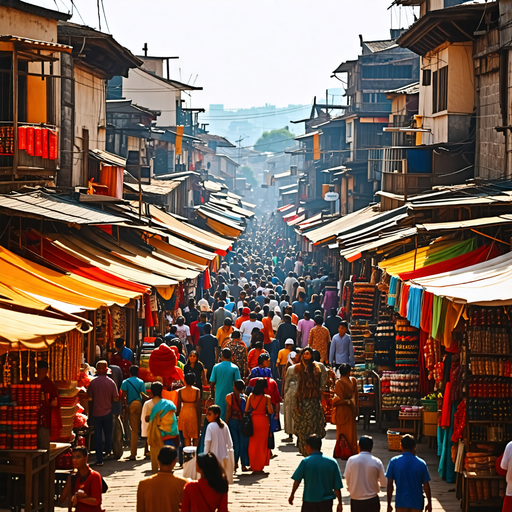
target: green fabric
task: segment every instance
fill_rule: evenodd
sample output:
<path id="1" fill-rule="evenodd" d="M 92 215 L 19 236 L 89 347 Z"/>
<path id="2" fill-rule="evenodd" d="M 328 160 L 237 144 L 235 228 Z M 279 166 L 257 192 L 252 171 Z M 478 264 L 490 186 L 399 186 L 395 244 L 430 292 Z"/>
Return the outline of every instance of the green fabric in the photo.
<path id="1" fill-rule="evenodd" d="M 442 302 L 442 297 L 435 295 L 433 297 L 432 326 L 432 337 L 437 340 L 437 335 L 440 329 L 439 328 L 441 318 Z"/>
<path id="2" fill-rule="evenodd" d="M 469 239 L 432 254 L 428 256 L 426 260 L 424 265 L 426 266 L 445 261 L 452 258 L 465 254 L 474 250 L 478 247 L 477 244 L 477 238 L 476 237 Z"/>

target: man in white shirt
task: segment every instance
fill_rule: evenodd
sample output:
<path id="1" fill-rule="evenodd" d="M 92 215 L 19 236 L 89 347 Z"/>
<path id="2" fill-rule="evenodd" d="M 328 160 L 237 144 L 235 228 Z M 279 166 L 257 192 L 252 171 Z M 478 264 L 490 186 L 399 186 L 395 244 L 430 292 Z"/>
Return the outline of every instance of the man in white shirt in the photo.
<path id="1" fill-rule="evenodd" d="M 239 285 L 243 288 L 248 282 L 245 276 L 245 272 L 241 271 L 240 272 Z"/>
<path id="2" fill-rule="evenodd" d="M 249 320 L 242 323 L 239 330 L 242 335 L 242 339 L 248 348 L 249 347 L 251 338 L 252 331 L 254 328 L 263 329 L 263 325 L 262 322 L 257 320 L 257 314 L 253 312 L 249 316 Z"/>
<path id="3" fill-rule="evenodd" d="M 283 284 L 284 290 L 285 288 L 287 295 L 291 296 L 292 298 L 293 292 L 293 284 L 298 282 L 296 278 L 294 277 L 292 272 L 289 272 L 288 276 L 285 280 Z"/>
<path id="4" fill-rule="evenodd" d="M 373 444 L 373 439 L 369 436 L 362 436 L 359 441 L 360 453 L 349 458 L 346 465 L 344 475 L 351 498 L 351 512 L 380 512 L 380 502 L 378 494 L 383 486 L 387 485 L 384 468 L 381 460 L 371 455 Z"/>
<path id="5" fill-rule="evenodd" d="M 506 494 L 504 500 L 503 511 L 512 509 L 512 441 L 507 444 L 507 445 L 503 454 L 500 465 L 502 469 L 507 471 L 506 478 L 507 485 L 506 490 Z"/>

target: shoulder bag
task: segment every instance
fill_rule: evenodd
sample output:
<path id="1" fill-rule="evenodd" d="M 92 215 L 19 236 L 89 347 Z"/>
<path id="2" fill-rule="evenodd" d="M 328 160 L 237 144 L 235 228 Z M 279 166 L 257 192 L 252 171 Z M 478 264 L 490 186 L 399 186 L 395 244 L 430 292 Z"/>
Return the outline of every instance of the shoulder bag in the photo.
<path id="1" fill-rule="evenodd" d="M 242 436 L 247 437 L 252 437 L 254 433 L 252 418 L 253 407 L 251 406 L 249 411 L 244 414 L 241 421 L 241 432 Z M 258 403 L 257 408 L 265 396 L 265 395 L 263 395 Z"/>

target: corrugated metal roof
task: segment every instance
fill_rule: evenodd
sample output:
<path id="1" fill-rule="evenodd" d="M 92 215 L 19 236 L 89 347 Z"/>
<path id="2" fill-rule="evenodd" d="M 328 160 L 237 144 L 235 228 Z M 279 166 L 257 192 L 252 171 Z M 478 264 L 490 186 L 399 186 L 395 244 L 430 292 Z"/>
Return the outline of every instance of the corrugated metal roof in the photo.
<path id="1" fill-rule="evenodd" d="M 440 223 L 430 223 L 420 224 L 417 226 L 419 231 L 441 231 L 457 229 L 469 229 L 473 228 L 511 223 L 512 223 L 512 215 L 504 215 L 459 221 Z"/>
<path id="2" fill-rule="evenodd" d="M 110 224 L 118 222 L 124 222 L 126 218 L 104 212 L 78 202 L 68 197 L 57 196 L 39 191 L 35 191 L 27 194 L 22 194 L 0 195 L 0 208 L 7 209 L 13 212 L 17 212 L 22 215 L 75 224 Z"/>
<path id="3" fill-rule="evenodd" d="M 301 135 L 295 137 L 295 140 L 300 140 L 311 137 L 315 135 L 319 134 L 319 131 L 313 131 L 315 132 L 311 132 Z"/>
<path id="4" fill-rule="evenodd" d="M 113 154 L 109 152 L 98 149 L 89 149 L 89 155 L 93 158 L 111 165 L 123 167 L 126 167 L 126 159 L 117 155 Z"/>
<path id="5" fill-rule="evenodd" d="M 143 184 L 141 185 L 143 193 L 159 195 L 166 195 L 178 187 L 182 182 L 182 180 L 173 181 L 167 180 L 153 180 L 151 184 Z M 139 185 L 125 182 L 123 186 L 138 194 L 139 191 Z"/>

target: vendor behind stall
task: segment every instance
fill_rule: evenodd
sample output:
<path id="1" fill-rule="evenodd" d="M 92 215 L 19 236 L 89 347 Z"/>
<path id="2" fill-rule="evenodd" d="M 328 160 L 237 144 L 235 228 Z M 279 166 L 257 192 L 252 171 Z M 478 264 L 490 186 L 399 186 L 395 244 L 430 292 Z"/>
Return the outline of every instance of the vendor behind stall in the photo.
<path id="1" fill-rule="evenodd" d="M 58 390 L 53 381 L 49 379 L 47 375 L 48 371 L 48 363 L 42 360 L 37 362 L 37 378 L 40 385 L 41 385 L 40 406 L 38 413 L 38 448 L 49 450 L 50 446 L 50 428 L 52 424 L 52 413 L 54 418 L 54 425 L 59 431 L 62 427 L 62 423 L 59 404 L 59 397 Z"/>

